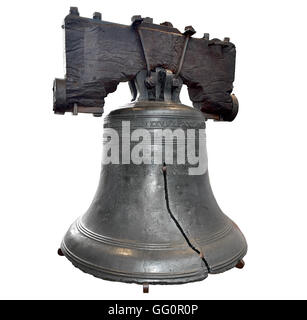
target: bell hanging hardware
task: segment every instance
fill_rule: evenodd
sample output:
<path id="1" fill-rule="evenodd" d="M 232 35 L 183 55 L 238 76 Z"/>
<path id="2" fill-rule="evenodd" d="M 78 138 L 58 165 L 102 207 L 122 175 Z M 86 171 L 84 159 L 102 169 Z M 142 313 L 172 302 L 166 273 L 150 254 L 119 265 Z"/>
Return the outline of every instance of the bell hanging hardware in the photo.
<path id="1" fill-rule="evenodd" d="M 128 82 L 132 97 L 132 102 L 111 112 L 104 117 L 103 162 L 98 189 L 87 212 L 73 223 L 65 235 L 58 253 L 64 256 L 80 269 L 101 279 L 141 284 L 147 293 L 150 284 L 180 284 L 204 279 L 210 274 L 221 273 L 234 267 L 243 268 L 248 245 L 238 226 L 221 211 L 213 195 L 209 181 L 205 131 L 207 118 L 219 121 L 233 121 L 238 112 L 238 99 L 231 93 L 233 88 L 236 49 L 229 39 L 210 39 L 208 32 L 201 38 L 194 38 L 195 31 L 191 25 L 182 33 L 169 22 L 154 24 L 152 19 L 133 16 L 131 25 L 124 25 L 103 21 L 100 13 L 95 12 L 92 19 L 80 17 L 77 8 L 73 7 L 64 22 L 66 63 L 66 79 L 55 79 L 53 111 L 58 114 L 70 112 L 76 115 L 86 112 L 101 117 L 107 95 L 114 92 L 120 82 Z M 180 103 L 180 91 L 183 85 L 187 86 L 193 108 Z"/>

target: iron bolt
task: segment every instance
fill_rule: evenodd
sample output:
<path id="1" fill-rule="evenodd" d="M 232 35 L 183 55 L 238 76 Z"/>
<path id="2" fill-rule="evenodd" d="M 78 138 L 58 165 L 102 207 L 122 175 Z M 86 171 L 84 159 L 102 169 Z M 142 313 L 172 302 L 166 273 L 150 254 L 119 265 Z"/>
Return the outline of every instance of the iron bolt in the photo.
<path id="1" fill-rule="evenodd" d="M 75 15 L 79 16 L 79 12 L 77 7 L 70 7 L 70 13 L 71 15 Z"/>
<path id="2" fill-rule="evenodd" d="M 185 28 L 184 35 L 189 36 L 191 36 L 196 33 L 195 29 L 191 26 L 186 26 Z"/>
<path id="3" fill-rule="evenodd" d="M 172 86 L 175 87 L 179 87 L 180 86 L 180 82 L 178 78 L 173 78 L 172 82 Z"/>
<path id="4" fill-rule="evenodd" d="M 208 34 L 210 33 L 204 33 L 203 37 L 205 40 L 209 40 L 210 35 Z"/>
<path id="5" fill-rule="evenodd" d="M 102 18 L 102 16 L 100 12 L 94 12 L 93 17 L 93 19 L 97 20 L 101 20 Z"/>
<path id="6" fill-rule="evenodd" d="M 146 77 L 145 82 L 146 87 L 148 88 L 152 88 L 156 85 L 155 80 L 152 76 L 148 76 L 150 77 Z"/>
<path id="7" fill-rule="evenodd" d="M 170 22 L 166 21 L 162 23 L 160 23 L 160 25 L 169 27 L 173 27 L 173 24 Z"/>
<path id="8" fill-rule="evenodd" d="M 143 17 L 143 21 L 146 23 L 148 23 L 152 24 L 153 22 L 153 18 L 149 17 L 145 17 L 144 19 Z"/>
<path id="9" fill-rule="evenodd" d="M 143 21 L 143 17 L 142 19 L 141 15 L 134 15 L 133 17 L 132 15 L 131 21 L 132 23 L 136 23 L 141 22 Z"/>

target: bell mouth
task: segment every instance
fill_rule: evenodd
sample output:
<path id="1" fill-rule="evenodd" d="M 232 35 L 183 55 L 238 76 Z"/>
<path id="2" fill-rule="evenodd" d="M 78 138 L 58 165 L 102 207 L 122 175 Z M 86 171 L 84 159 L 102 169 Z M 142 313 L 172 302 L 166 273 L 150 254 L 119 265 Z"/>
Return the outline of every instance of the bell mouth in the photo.
<path id="1" fill-rule="evenodd" d="M 208 245 L 207 255 L 206 259 L 210 264 L 210 270 L 209 272 L 201 257 L 197 256 L 193 250 L 183 242 L 174 246 L 158 246 L 154 247 L 147 244 L 134 244 L 130 246 L 126 243 L 119 244 L 118 240 L 112 239 L 96 238 L 84 232 L 80 226 L 80 220 L 76 220 L 68 231 L 61 245 L 61 249 L 66 258 L 77 268 L 96 277 L 106 280 L 140 284 L 148 283 L 151 284 L 181 284 L 203 280 L 207 278 L 209 274 L 216 274 L 224 272 L 238 265 L 238 264 L 246 254 L 247 248 L 244 238 L 241 232 L 233 228 L 226 237 L 220 239 L 216 242 Z M 221 250 L 216 250 L 216 247 L 224 248 L 228 250 L 233 251 L 232 245 L 226 245 L 234 241 L 241 241 L 242 245 L 241 250 L 234 255 L 227 258 L 220 257 L 220 261 L 212 265 L 210 255 L 210 248 L 214 248 L 212 252 L 214 259 L 217 259 L 216 254 Z"/>
<path id="2" fill-rule="evenodd" d="M 173 244 L 157 244 L 125 242 L 107 237 L 95 237 L 92 232 L 85 232 L 84 227 L 80 227 L 80 220 L 76 220 L 68 231 L 61 245 L 61 250 L 68 260 L 75 266 L 83 271 L 99 278 L 107 280 L 141 284 L 145 283 L 156 284 L 181 284 L 189 282 L 199 281 L 205 279 L 208 275 L 206 268 L 201 259 L 194 255 L 192 250 L 188 247 L 184 241 L 174 246 Z"/>

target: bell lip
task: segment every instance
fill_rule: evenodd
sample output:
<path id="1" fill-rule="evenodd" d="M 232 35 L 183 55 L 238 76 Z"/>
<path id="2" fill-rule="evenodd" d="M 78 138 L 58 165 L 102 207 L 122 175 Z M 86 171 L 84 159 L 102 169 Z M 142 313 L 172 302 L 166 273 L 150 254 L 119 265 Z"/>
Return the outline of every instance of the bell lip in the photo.
<path id="1" fill-rule="evenodd" d="M 65 257 L 76 267 L 83 271 L 101 279 L 121 282 L 143 284 L 141 283 L 160 284 L 180 284 L 203 280 L 208 276 L 208 271 L 205 264 L 183 240 L 184 247 L 164 248 L 149 248 L 137 247 L 128 249 L 134 251 L 131 255 L 127 256 L 124 264 L 122 255 L 118 252 L 117 248 L 125 249 L 124 244 L 119 244 L 103 242 L 99 241 L 86 233 L 82 229 L 78 227 L 78 222 L 81 217 L 72 224 L 66 233 L 61 245 L 61 249 Z M 144 270 L 143 263 L 147 256 L 151 260 L 149 269 Z M 174 268 L 171 271 L 163 262 L 168 261 L 174 264 Z M 162 262 L 162 267 L 156 272 L 151 270 L 151 267 L 159 266 Z"/>
<path id="2" fill-rule="evenodd" d="M 242 233 L 239 228 L 234 228 L 235 233 L 237 233 L 241 236 L 242 244 L 241 250 L 236 255 L 231 257 L 231 259 L 227 259 L 214 265 L 209 264 L 209 272 L 202 261 L 200 267 L 189 272 L 172 273 L 166 274 L 156 273 L 151 273 L 131 272 L 125 270 L 121 271 L 113 270 L 99 266 L 90 262 L 86 261 L 70 250 L 65 243 L 65 240 L 72 241 L 70 238 L 66 239 L 66 237 L 69 233 L 71 229 L 75 227 L 78 219 L 71 226 L 63 240 L 61 245 L 61 249 L 65 257 L 77 268 L 84 272 L 105 280 L 128 283 L 143 284 L 143 283 L 164 285 L 177 284 L 183 284 L 191 282 L 201 281 L 207 278 L 209 274 L 217 274 L 225 272 L 235 267 L 239 261 L 243 259 L 247 252 L 247 243 Z M 78 241 L 76 236 L 73 241 Z M 88 238 L 90 242 L 95 240 Z M 73 230 L 74 234 L 76 234 L 76 230 Z M 193 252 L 191 257 L 195 257 Z M 75 244 L 73 242 L 73 248 Z M 84 234 L 82 234 L 83 238 Z"/>
<path id="3" fill-rule="evenodd" d="M 110 272 L 104 271 L 100 268 L 92 265 L 79 258 L 70 251 L 66 246 L 64 240 L 63 240 L 61 245 L 61 249 L 65 257 L 77 268 L 85 273 L 89 274 L 97 278 L 104 280 L 118 282 L 127 283 L 142 284 L 147 283 L 153 285 L 159 285 L 184 284 L 192 282 L 202 281 L 208 277 L 208 274 L 204 266 L 203 270 L 199 269 L 198 272 L 194 272 L 189 275 L 187 273 L 183 273 L 172 278 L 171 277 L 162 279 L 158 278 L 160 274 L 157 274 L 157 279 L 152 278 L 148 277 L 136 277 L 134 273 L 130 276 L 124 275 L 121 273 Z"/>
<path id="4" fill-rule="evenodd" d="M 235 267 L 238 263 L 241 260 L 246 256 L 248 247 L 247 248 L 247 244 L 245 242 L 245 247 L 240 251 L 236 257 L 235 257 L 230 261 L 228 261 L 222 262 L 217 265 L 213 267 L 210 267 L 210 271 L 209 274 L 218 274 L 223 273 Z"/>
<path id="5" fill-rule="evenodd" d="M 103 280 L 126 283 L 132 284 L 140 284 L 147 283 L 153 285 L 170 285 L 183 284 L 201 281 L 206 279 L 210 274 L 218 274 L 223 273 L 231 269 L 235 268 L 238 262 L 244 258 L 247 253 L 247 247 L 232 261 L 226 265 L 220 267 L 218 266 L 213 269 L 210 269 L 210 273 L 204 272 L 199 272 L 192 276 L 186 277 L 188 276 L 171 279 L 154 279 L 146 277 L 142 278 L 128 277 L 122 276 L 119 272 L 118 275 L 104 272 L 79 259 L 69 251 L 63 241 L 61 245 L 61 249 L 65 257 L 77 268 L 83 272 L 91 275 L 95 277 Z"/>

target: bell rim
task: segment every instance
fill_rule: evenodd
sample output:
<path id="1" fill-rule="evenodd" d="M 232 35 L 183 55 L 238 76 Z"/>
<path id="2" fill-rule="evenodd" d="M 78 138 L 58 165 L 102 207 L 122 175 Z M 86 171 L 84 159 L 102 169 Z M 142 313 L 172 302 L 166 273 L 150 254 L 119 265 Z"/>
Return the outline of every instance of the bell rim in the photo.
<path id="1" fill-rule="evenodd" d="M 104 280 L 118 282 L 133 284 L 140 284 L 147 283 L 153 285 L 159 285 L 184 284 L 194 282 L 201 281 L 207 278 L 208 274 L 205 268 L 206 273 L 199 270 L 193 272 L 176 274 L 176 276 L 171 276 L 171 274 L 165 274 L 165 278 L 161 278 L 161 273 L 158 273 L 156 279 L 153 278 L 153 273 L 149 274 L 152 276 L 148 277 L 144 276 L 146 273 L 139 273 L 143 276 L 137 277 L 135 273 L 129 273 L 117 272 L 113 270 L 111 272 L 98 266 L 94 266 L 82 259 L 81 259 L 71 252 L 66 246 L 64 240 L 63 240 L 61 245 L 61 249 L 65 257 L 77 268 L 87 274 L 89 274 L 97 278 Z"/>
<path id="2" fill-rule="evenodd" d="M 142 283 L 167 285 L 172 284 L 183 284 L 192 282 L 201 281 L 207 278 L 209 274 L 217 274 L 225 272 L 235 267 L 240 260 L 247 254 L 247 243 L 244 236 L 233 222 L 234 228 L 231 230 L 240 237 L 242 246 L 241 250 L 229 259 L 223 260 L 213 266 L 211 266 L 209 271 L 200 259 L 201 266 L 197 269 L 190 271 L 165 273 L 161 272 L 153 273 L 155 272 L 126 272 L 122 270 L 116 270 L 100 266 L 83 259 L 69 249 L 65 242 L 65 236 L 61 244 L 61 249 L 65 257 L 77 268 L 84 272 L 104 280 L 128 283 L 143 284 Z M 77 232 L 84 237 L 85 236 L 77 227 L 78 218 L 69 229 L 75 228 L 74 233 Z M 94 239 L 88 238 L 89 241 L 96 242 Z M 192 253 L 191 257 L 195 258 L 195 253 Z M 156 251 L 150 249 L 147 251 Z"/>

